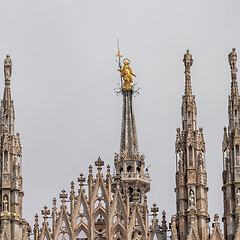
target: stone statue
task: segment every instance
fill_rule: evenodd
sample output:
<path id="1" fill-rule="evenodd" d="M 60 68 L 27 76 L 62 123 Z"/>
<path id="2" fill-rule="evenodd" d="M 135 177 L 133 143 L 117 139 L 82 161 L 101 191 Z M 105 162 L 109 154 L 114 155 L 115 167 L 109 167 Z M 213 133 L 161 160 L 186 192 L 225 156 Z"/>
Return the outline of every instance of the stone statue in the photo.
<path id="1" fill-rule="evenodd" d="M 191 188 L 190 192 L 189 201 L 190 205 L 190 209 L 194 208 L 195 210 L 195 199 L 194 192 Z"/>
<path id="2" fill-rule="evenodd" d="M 3 212 L 8 212 L 8 203 L 7 196 L 4 196 L 3 203 Z"/>
<path id="3" fill-rule="evenodd" d="M 237 206 L 240 206 L 240 188 L 237 189 L 237 195 L 236 193 L 237 197 Z"/>
<path id="4" fill-rule="evenodd" d="M 117 70 L 121 72 L 121 77 L 123 78 L 124 82 L 123 90 L 132 90 L 132 88 L 131 84 L 133 81 L 133 80 L 132 76 L 136 77 L 136 76 L 132 71 L 129 65 L 130 64 L 130 60 L 129 59 L 125 59 L 123 60 L 124 66 L 120 69 Z"/>
<path id="5" fill-rule="evenodd" d="M 189 51 L 188 49 L 184 55 L 184 59 L 183 60 L 185 67 L 185 73 L 189 72 L 190 71 L 190 67 L 191 67 L 193 63 L 192 54 L 189 53 Z"/>
<path id="6" fill-rule="evenodd" d="M 237 55 L 235 51 L 237 49 L 233 48 L 231 52 L 230 52 L 228 56 L 228 60 L 230 65 L 231 71 L 235 71 L 233 70 L 237 71 L 236 64 L 237 59 Z"/>
<path id="7" fill-rule="evenodd" d="M 239 152 L 236 157 L 236 165 L 240 165 L 240 157 Z"/>
<path id="8" fill-rule="evenodd" d="M 4 62 L 4 71 L 5 79 L 6 79 L 10 80 L 12 72 L 12 61 L 10 57 L 10 55 L 6 55 L 6 58 Z"/>

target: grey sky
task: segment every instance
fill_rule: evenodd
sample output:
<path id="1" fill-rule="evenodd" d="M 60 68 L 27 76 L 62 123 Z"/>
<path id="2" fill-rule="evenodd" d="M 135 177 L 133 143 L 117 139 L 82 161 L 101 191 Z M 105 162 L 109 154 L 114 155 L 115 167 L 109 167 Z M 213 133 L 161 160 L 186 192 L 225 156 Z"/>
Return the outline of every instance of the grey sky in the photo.
<path id="1" fill-rule="evenodd" d="M 166 209 L 168 220 L 175 211 L 175 157 L 174 148 L 176 128 L 181 126 L 181 97 L 184 91 L 184 69 L 182 60 L 186 49 L 189 48 L 194 60 L 192 68 L 192 82 L 193 92 L 196 96 L 198 112 L 198 127 L 203 127 L 207 150 L 206 157 L 209 192 L 209 210 L 212 220 L 214 212 L 222 216 L 223 208 L 221 186 L 222 159 L 221 146 L 224 126 L 228 124 L 227 111 L 227 101 L 230 90 L 230 71 L 226 56 L 234 46 L 240 56 L 240 2 L 236 0 L 228 1 L 224 0 L 182 0 L 148 1 L 136 0 L 108 1 L 76 0 L 6 1 L 0 0 L 0 52 L 1 90 L 3 94 L 3 60 L 8 52 L 13 59 L 12 96 L 15 102 L 16 118 L 16 130 L 20 132 L 23 149 L 24 205 L 24 216 L 33 226 L 34 214 L 39 213 L 44 205 L 52 206 L 52 198 L 57 197 L 63 188 L 69 190 L 71 180 L 75 181 L 82 171 L 86 177 L 88 170 L 88 165 L 93 163 L 100 154 L 105 163 L 113 166 L 114 153 L 119 151 L 122 96 L 115 96 L 114 90 L 119 80 L 116 59 L 116 39 L 120 38 L 120 46 L 123 56 L 130 59 L 133 72 L 138 76 L 135 80 L 141 89 L 141 94 L 134 99 L 135 113 L 140 149 L 146 156 L 146 164 L 151 166 L 151 191 L 148 195 L 149 205 L 156 201 L 161 211 Z"/>

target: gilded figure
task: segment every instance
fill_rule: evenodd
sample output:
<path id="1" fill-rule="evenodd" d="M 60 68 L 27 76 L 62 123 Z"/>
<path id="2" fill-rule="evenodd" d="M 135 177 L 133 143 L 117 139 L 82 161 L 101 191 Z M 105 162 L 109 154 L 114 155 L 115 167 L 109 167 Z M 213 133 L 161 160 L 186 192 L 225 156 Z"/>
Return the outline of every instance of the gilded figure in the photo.
<path id="1" fill-rule="evenodd" d="M 132 71 L 132 70 L 129 65 L 130 65 L 130 61 L 129 59 L 125 59 L 123 60 L 124 66 L 120 69 L 117 70 L 121 72 L 121 77 L 123 78 L 124 82 L 123 90 L 132 90 L 132 88 L 131 84 L 133 81 L 133 80 L 132 76 L 136 77 L 136 76 Z"/>

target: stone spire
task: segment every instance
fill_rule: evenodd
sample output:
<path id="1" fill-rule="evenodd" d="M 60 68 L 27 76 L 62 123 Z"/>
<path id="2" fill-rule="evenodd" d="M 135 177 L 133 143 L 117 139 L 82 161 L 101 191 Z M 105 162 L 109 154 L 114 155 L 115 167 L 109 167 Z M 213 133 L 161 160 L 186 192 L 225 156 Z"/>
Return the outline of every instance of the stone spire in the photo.
<path id="1" fill-rule="evenodd" d="M 2 232 L 1 235 L 6 235 L 10 239 L 28 239 L 29 224 L 22 218 L 22 200 L 23 196 L 22 183 L 22 149 L 20 141 L 20 137 L 19 133 L 15 133 L 14 127 L 15 125 L 15 116 L 13 100 L 11 98 L 11 92 L 10 85 L 12 69 L 12 60 L 8 54 L 4 62 L 4 67 L 5 85 L 3 99 L 1 102 L 0 115 L 0 136 L 1 146 L 0 150 L 1 171 L 0 199 L 1 197 L 0 205 L 1 213 L 0 217 L 0 221 L 1 227 L 4 221 L 7 228 L 4 228 L 5 233 Z M 24 236 L 24 234 L 28 234 Z"/>
<path id="2" fill-rule="evenodd" d="M 138 141 L 137 136 L 135 118 L 133 108 L 133 104 L 132 99 L 133 91 L 131 90 L 124 90 L 122 92 L 123 96 L 123 100 L 122 121 L 121 133 L 120 152 L 120 158 L 125 160 L 134 158 L 135 159 L 139 157 Z"/>
<path id="3" fill-rule="evenodd" d="M 223 218 L 224 226 L 224 235 L 225 239 L 234 239 L 237 227 L 238 220 L 237 219 L 240 212 L 240 152 L 239 148 L 240 142 L 239 119 L 239 109 L 240 111 L 239 102 L 239 96 L 237 80 L 237 66 L 236 68 L 237 56 L 236 50 L 234 47 L 228 56 L 231 73 L 231 93 L 228 99 L 228 109 L 229 121 L 228 132 L 226 126 L 224 129 L 224 133 L 222 146 L 223 156 L 223 189 L 222 187 L 224 198 L 224 214 Z"/>
<path id="4" fill-rule="evenodd" d="M 188 49 L 187 51 L 184 55 L 184 59 L 183 60 L 185 68 L 185 95 L 183 95 L 182 100 L 182 117 L 183 121 L 182 122 L 182 126 L 183 130 L 186 130 L 190 128 L 194 131 L 196 128 L 197 123 L 196 122 L 197 114 L 197 110 L 196 106 L 195 97 L 192 93 L 191 80 L 191 74 L 190 69 L 193 63 L 192 55 L 190 53 Z"/>
<path id="5" fill-rule="evenodd" d="M 119 63 L 120 68 L 121 76 L 125 83 L 121 87 L 121 93 L 123 97 L 122 116 L 121 136 L 120 143 L 120 150 L 119 154 L 115 154 L 114 161 L 116 171 L 112 189 L 114 192 L 118 185 L 122 190 L 123 188 L 123 193 L 126 197 L 126 203 L 130 208 L 140 212 L 142 216 L 148 216 L 147 215 L 147 208 L 145 207 L 146 203 L 146 194 L 150 189 L 150 178 L 148 172 L 145 171 L 145 159 L 144 155 L 139 153 L 138 143 L 135 119 L 133 108 L 133 100 L 134 88 L 132 84 L 133 81 L 132 76 L 136 76 L 132 71 L 129 65 L 131 60 L 125 59 L 123 62 L 125 66 L 121 67 L 121 63 Z M 148 221 L 146 217 L 144 223 L 147 227 Z M 118 182 L 115 180 L 118 179 Z"/>
<path id="6" fill-rule="evenodd" d="M 185 68 L 185 92 L 182 98 L 182 132 L 178 127 L 177 132 L 175 147 L 177 163 L 176 164 L 177 169 L 176 174 L 176 187 L 175 189 L 177 202 L 176 200 L 177 209 L 176 218 L 179 226 L 177 229 L 178 233 L 177 234 L 180 240 L 185 240 L 187 237 L 187 233 L 191 232 L 191 228 L 193 225 L 198 227 L 194 231 L 198 234 L 201 240 L 207 239 L 209 232 L 209 221 L 207 191 L 208 191 L 207 184 L 207 175 L 205 167 L 205 145 L 202 128 L 197 129 L 197 111 L 195 97 L 192 93 L 191 80 L 191 74 L 190 69 L 193 63 L 192 55 L 190 53 L 188 49 L 183 60 Z"/>

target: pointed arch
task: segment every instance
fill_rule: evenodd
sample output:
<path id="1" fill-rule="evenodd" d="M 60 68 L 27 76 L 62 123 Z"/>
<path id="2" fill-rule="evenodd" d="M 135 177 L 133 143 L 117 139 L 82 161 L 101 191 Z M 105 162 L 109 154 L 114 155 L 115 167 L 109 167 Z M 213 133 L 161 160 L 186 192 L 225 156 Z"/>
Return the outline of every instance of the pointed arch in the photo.
<path id="1" fill-rule="evenodd" d="M 127 239 L 127 235 L 126 230 L 122 223 L 118 222 L 112 227 L 111 234 L 110 240 L 111 238 L 112 240 L 114 235 L 119 229 L 121 233 L 122 234 L 124 239 Z"/>
<path id="2" fill-rule="evenodd" d="M 107 192 L 104 181 L 103 177 L 100 174 L 99 177 L 97 179 L 93 193 L 92 198 L 92 206 L 94 206 L 99 189 L 101 190 L 103 198 L 103 200 L 106 206 L 107 211 L 108 209 L 108 203 L 109 201 Z"/>
<path id="3" fill-rule="evenodd" d="M 74 232 L 74 239 L 77 239 L 78 236 L 81 232 L 82 230 L 86 235 L 89 240 L 90 238 L 90 233 L 85 223 L 80 223 L 76 228 Z"/>
<path id="4" fill-rule="evenodd" d="M 89 211 L 89 206 L 86 200 L 84 192 L 81 190 L 80 189 L 79 195 L 78 195 L 76 204 L 74 208 L 72 219 L 73 228 L 75 228 L 77 225 L 77 219 L 78 219 L 81 208 L 81 206 L 83 206 L 83 210 L 86 218 L 88 222 L 88 226 L 90 223 L 91 219 Z"/>
<path id="5" fill-rule="evenodd" d="M 188 234 L 187 239 L 188 240 L 200 240 L 197 230 L 192 227 L 194 226 L 191 226 L 191 227 Z"/>
<path id="6" fill-rule="evenodd" d="M 40 235 L 39 240 L 44 240 L 46 236 L 46 238 L 48 240 L 52 240 L 51 233 L 50 235 L 49 227 L 46 221 L 43 223 L 43 225 L 42 230 Z"/>
<path id="7" fill-rule="evenodd" d="M 71 226 L 70 219 L 69 221 L 69 216 L 67 212 L 66 207 L 65 205 L 62 205 L 61 208 L 60 216 L 59 217 L 56 228 L 54 239 L 57 240 L 58 238 L 58 236 L 61 232 L 61 230 L 63 222 L 66 224 L 66 228 L 67 232 L 66 232 L 69 236 L 69 237 L 71 240 L 73 236 L 73 232 Z"/>
<path id="8" fill-rule="evenodd" d="M 218 224 L 215 224 L 214 228 L 212 232 L 212 234 L 210 240 L 224 240 L 224 237 Z M 238 237 L 237 239 L 239 239 Z"/>
<path id="9" fill-rule="evenodd" d="M 113 219 L 117 212 L 118 213 L 119 213 L 118 209 L 117 209 L 118 207 L 118 203 L 120 206 L 121 212 L 120 210 L 122 217 L 123 215 L 124 223 L 125 227 L 127 223 L 127 215 L 125 205 L 123 201 L 122 197 L 118 189 L 117 190 L 114 197 L 113 202 L 111 206 L 111 210 L 109 220 L 110 221 L 114 224 L 116 223 L 113 223 Z"/>
<path id="10" fill-rule="evenodd" d="M 143 220 L 139 212 L 139 210 L 137 206 L 133 211 L 128 230 L 129 235 L 130 234 L 132 234 L 135 228 L 135 221 L 138 220 L 140 229 L 141 229 L 141 232 L 143 236 L 146 236 L 146 230 L 144 225 Z M 131 235 L 127 236 L 130 237 L 130 236 Z"/>

